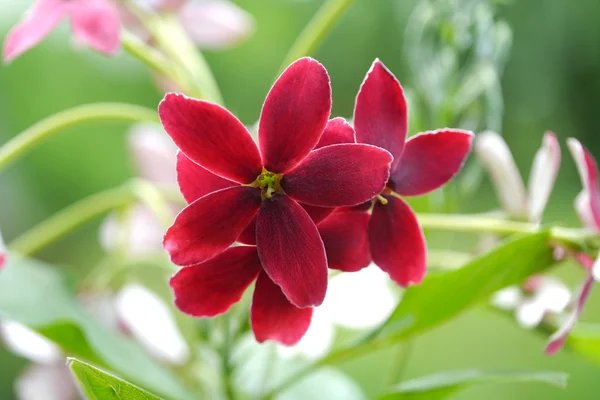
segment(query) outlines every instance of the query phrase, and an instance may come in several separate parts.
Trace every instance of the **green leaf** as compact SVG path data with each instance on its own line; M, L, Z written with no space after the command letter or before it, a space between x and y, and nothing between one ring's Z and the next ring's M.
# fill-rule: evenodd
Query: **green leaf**
M548 231L534 234L524 235L508 241L491 251L478 257L460 269L440 274L430 274L422 284L407 289L402 300L388 321L383 336L393 336L397 338L405 338L439 325L480 302L487 300L491 295L502 288L522 282L530 275L542 272L554 264L553 251L548 242Z
M83 359L111 370L123 377L164 396L171 399L194 399L193 394L186 389L181 381L176 375L153 359L135 342L105 328L84 310L77 301L74 292L69 289L60 273L55 269L43 263L9 254L7 265L0 274L0 318L20 322L56 343L68 355Z
M549 384L565 388L567 383L568 374L564 373L549 371L532 371L528 372L512 371L492 371L470 370L462 370L460 371L452 371L419 378L401 383L389 392L379 397L378 400L394 400L398 399L409 400L439 400L447 398L468 387L475 384L494 383L536 382Z
M78 382L83 392L89 400L161 400L160 398L128 382L79 360L71 358L68 361L68 365Z
M600 324L596 323L585 323L579 322L567 338L566 345L568 349L597 364L600 364Z

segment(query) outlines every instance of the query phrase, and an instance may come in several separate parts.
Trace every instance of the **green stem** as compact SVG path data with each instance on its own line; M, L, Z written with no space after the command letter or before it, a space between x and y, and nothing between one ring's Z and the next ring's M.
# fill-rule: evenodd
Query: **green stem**
M23 234L12 242L9 247L13 251L25 255L31 255L41 250L76 228L91 220L112 210L130 205L144 196L139 194L147 190L149 183L137 180L133 180L122 186L94 194L75 203L62 210ZM181 201L179 195L168 189L160 191L167 201L175 203ZM166 216L161 221L167 223Z
M400 346L398 354L398 360L393 360L393 364L392 366L389 380L391 385L396 384L403 380L405 374L410 360L414 351L414 340L408 340L405 344Z
M180 71L186 78L188 84L181 89L187 90L189 95L207 100L223 105L223 99L219 87L209 66L204 58L183 28L175 15L160 15L145 12L130 5L132 11L137 15L151 33L159 49L173 63L172 67Z
M572 245L579 246L592 243L592 247L598 247L598 234L592 231L574 228L552 227L545 227L530 223L510 221L501 219L496 219L474 215L448 214L417 214L418 219L422 227L428 229L458 232L477 233L491 233L501 235L507 235L523 233L535 233L550 229L550 239Z
M8 247L13 251L28 256L42 249L55 241L67 233L96 217L117 208L123 207L135 201L137 196L133 189L132 185L128 184L123 186L107 190L93 195L77 202L62 210L45 221L23 234L12 242Z
M67 128L86 122L109 120L132 122L159 122L157 112L140 106L121 103L100 103L78 106L56 114L40 121L11 139L0 148L0 170L42 142L55 134Z
M306 27L298 37L285 57L279 73L283 72L287 66L299 58L313 54L313 53L325 36L328 33L352 2L352 0L327 0L315 15Z
M181 87L185 88L188 86L181 74L167 58L156 49L145 43L128 31L124 31L122 35L122 46L124 50L159 74L167 78Z

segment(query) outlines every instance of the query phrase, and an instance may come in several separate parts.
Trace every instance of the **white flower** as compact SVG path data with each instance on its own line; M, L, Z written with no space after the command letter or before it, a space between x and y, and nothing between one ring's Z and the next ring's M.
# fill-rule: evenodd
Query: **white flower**
M190 355L190 351L182 335L178 329L175 319L167 305L158 296L141 285L129 284L122 288L116 298L116 307L119 318L125 325L138 342L151 354L158 359L171 364L180 365L186 362Z
M507 311L516 309L518 305L522 302L522 298L523 296L521 288L515 286L511 286L496 292L491 299L491 304L498 308L502 309Z
M384 322L389 316L397 305L398 297L390 285L388 275L373 264L357 272L343 273L330 279L326 296L322 305L314 310L313 316L310 327L303 338L294 347L277 346L279 353L285 357L300 355L308 359L315 359L325 355L333 343L336 326L357 330L373 328Z
M536 223L540 221L552 190L560 165L560 147L555 135L551 132L545 133L542 145L535 155L529 179L527 191L511 153L506 143L498 133L487 131L477 136L475 144L475 151L479 159L490 175L503 210L511 217L517 219L525 219Z
M250 14L233 3L226 0L203 0L201 1L189 1L183 7L179 9L178 16L184 28L198 47L205 49L215 49L228 48L238 44L248 38L254 31L254 19Z
M138 204L130 210L124 221L120 221L118 216L114 214L109 215L102 224L100 228L99 239L103 248L108 251L113 251L118 249L120 243L124 244L130 257L141 257L159 253L163 255L162 240L165 230L160 224L152 212L144 205Z
M128 143L130 152L138 175L152 182L159 184L176 185L176 160L177 148L162 128L158 124L140 123L131 127L128 136Z
M523 289L516 287L509 287L495 293L491 300L491 304L501 309L508 311L514 310L515 316L519 325L525 328L533 328L540 324L547 315L563 315L572 303L573 296L570 290L561 282L554 278L546 276L532 276L525 284Z
M49 340L23 325L14 321L3 321L0 325L0 331L5 344L9 350L18 355L39 364L52 364L60 361L64 358L59 348Z
M159 222L151 210L141 203L130 210L122 221L116 214L109 215L100 227L99 240L105 250L110 251L116 250L120 244L124 244L131 257L141 257L158 253L163 254L162 241L165 229ZM128 138L130 153L139 176L156 184L176 187L176 157L177 149L169 137L159 125L151 124L137 124L131 128ZM177 212L174 208L173 213L173 218Z
M4 343L10 351L33 362L16 380L14 389L19 400L71 400L76 397L77 391L75 384L65 363L65 358L60 350L54 343L18 322L8 320L0 322L0 333Z
M74 382L70 372L64 361L59 364L51 365L43 365L35 364L28 367L17 379L15 383L15 391L19 400L72 400L78 398L79 391Z

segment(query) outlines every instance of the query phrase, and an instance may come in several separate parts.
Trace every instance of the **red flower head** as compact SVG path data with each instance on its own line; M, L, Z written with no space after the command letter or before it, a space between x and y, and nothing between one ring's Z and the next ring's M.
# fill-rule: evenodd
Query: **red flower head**
M324 67L313 59L303 58L289 66L272 87L263 106L259 126L259 148L241 122L225 109L215 104L168 93L159 106L159 114L166 131L181 150L178 159L178 180L181 190L189 204L178 216L164 237L164 245L175 264L186 266L171 280L180 310L196 316L212 316L226 311L258 276L252 307L252 324L257 340L274 339L289 345L299 340L309 325L313 306L322 304L327 286L327 263L324 246L314 221L322 219L336 207L357 205L369 200L384 189L392 158L387 151L370 145L349 143L353 136L352 128L339 118L330 121L331 93L329 78ZM257 246L227 248L237 241Z
M421 282L426 272L426 246L422 230L412 209L399 195L408 196L423 195L441 187L459 172L471 148L473 135L471 132L453 129L445 129L421 133L407 140L407 106L402 87L395 77L379 60L375 60L363 83L357 96L354 113L354 121L357 142L371 144L388 150L394 157L391 169L391 175L385 189L381 194L385 200L375 203L368 227L369 247L374 262L383 270L387 272L394 281L403 286Z
M37 0L28 12L24 19L9 32L4 43L4 61L9 62L36 45L46 37L61 21L65 17L69 17L74 37L96 51L109 55L115 54L120 44L120 25L118 9L108 0Z

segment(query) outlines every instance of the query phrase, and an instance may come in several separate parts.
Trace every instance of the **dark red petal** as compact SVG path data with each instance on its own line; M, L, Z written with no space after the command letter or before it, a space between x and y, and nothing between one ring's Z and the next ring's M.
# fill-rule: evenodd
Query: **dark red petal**
M222 177L241 183L252 183L262 171L262 163L258 149L250 134L241 122L226 109L216 104L187 97L181 94L168 93L159 105L158 111L162 124L177 146L193 161L208 170Z
M329 216L336 208L331 208L312 206L300 204L309 215L315 224L317 224ZM256 216L248 225L243 231L240 235L237 240L240 243L248 245L256 245Z
M357 97L354 112L354 124L357 142L371 144L388 150L394 158L392 170L396 168L403 150L407 133L407 105L402 87L393 74L384 66L382 62L376 59L362 84Z
M267 340L273 340L285 345L291 346L295 344L303 337L310 325L313 309L311 308L298 308L290 303L279 287L273 282L265 272L261 272L257 280L252 302L251 315L251 324L256 340L261 343Z
M429 132L424 132L410 138L407 142L399 163L397 167L392 173L390 179L390 187L399 194L408 196L425 194L439 188L445 184L460 171L471 149L473 136L473 132L451 129L445 129Z
M350 211L348 212L334 213L318 225L318 229L324 244L329 268L336 269L348 272L355 272L369 265L371 260L367 232L370 215L365 212Z
M242 232L238 238L237 242L248 245L256 245L256 215Z
M283 188L289 196L300 202L312 205L328 207L336 207L358 205L371 199L383 191L389 176L389 168L392 158L388 152L378 147L362 144L339 144L325 147L312 151L296 168L285 175L281 182Z
M404 287L421 282L426 272L426 245L424 235L416 217L410 206L401 199L390 195L384 196L388 201L388 205L375 204L369 223L368 231L371 254L374 262L384 271L388 273L395 282Z
M559 351L564 344L569 334L576 324L583 310L595 281L593 276L591 273L587 278L582 288L577 297L577 303L575 308L572 313L563 324L558 331L551 336L548 344L545 350L546 354L552 355Z
M227 249L235 240L256 214L261 204L261 194L259 190L253 187L240 186L224 189L207 195L195 201L182 210L165 235L163 243L165 249L170 255L172 262L178 265L190 265L200 263L213 257Z
M171 278L170 283L175 295L175 304L184 313L198 317L207 316L211 317L228 311L231 306L239 301L247 287L256 279L262 268L255 247L247 246L239 246L230 248L210 260L200 264L183 268Z
M238 184L220 177L212 173L190 160L183 152L179 151L177 155L177 179L181 192L188 203L190 203L201 197L218 190L238 185Z
M351 143L355 143L355 135L354 130L350 124L345 119L337 116L336 118L329 120L326 126L322 136L315 148L316 149L334 144Z
M336 208L330 207L325 207L313 206L305 204L300 204L309 215L315 224L318 224L326 218L336 210Z
M265 271L274 282L281 287L283 292L290 301L298 307L318 306L324 301L327 285L327 264L324 246L316 226L307 213L299 204L287 196L281 195L276 195L269 199L264 200L257 215L256 234L258 253Z
M261 114L258 133L261 152L266 169L272 172L281 173L288 171L301 161L315 146L319 141L329 118L331 107L331 88L328 74L324 67L314 59L308 58L301 58L287 68L274 84L266 98Z
M355 206L344 207L336 208L336 212L360 211L369 211L373 205L373 201L368 201Z

